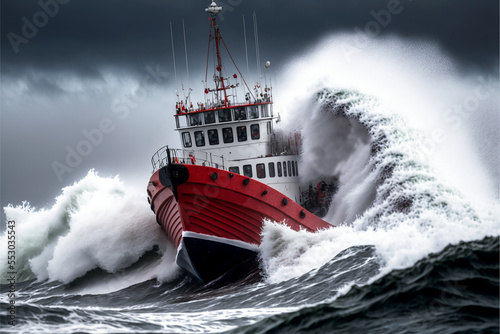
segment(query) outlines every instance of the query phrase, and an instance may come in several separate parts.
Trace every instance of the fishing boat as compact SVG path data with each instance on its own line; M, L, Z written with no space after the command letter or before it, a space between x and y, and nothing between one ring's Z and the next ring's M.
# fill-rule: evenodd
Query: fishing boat
M249 88L234 61L235 74L230 75L222 60L222 46L227 52L229 59L233 59L222 38L216 18L222 8L213 1L205 10L209 15L210 23L209 46L214 54L214 87L208 87L205 79L205 100L193 107L189 97L176 103L174 116L176 128L180 136L182 148L161 147L152 157L153 172L147 187L148 200L159 224L177 250L176 263L206 284L238 267L249 266L257 261L262 229L265 220L283 223L292 229L313 232L333 226L304 208L306 202L312 199L301 191L299 183L299 160L300 134L279 134L273 129L278 118L273 111L272 86L266 83ZM243 87L243 101L238 101L238 91Z

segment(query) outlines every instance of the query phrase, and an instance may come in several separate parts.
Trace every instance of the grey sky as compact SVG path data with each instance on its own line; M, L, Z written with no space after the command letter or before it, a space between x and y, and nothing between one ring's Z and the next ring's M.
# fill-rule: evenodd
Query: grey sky
M158 147L176 139L171 118L174 85L172 63L169 23L173 24L179 78L186 81L182 35L182 17L186 25L190 75L190 81L199 81L205 65L208 30L208 21L204 9L211 1L131 0L44 0L36 1L1 0L1 77L1 205L20 204L24 199L38 206L51 205L61 188L78 180L91 168L96 168L102 176L121 175L128 182L145 186L150 172L149 159ZM245 16L251 68L255 68L252 16L256 12L258 23L261 60L270 59L276 73L292 58L305 52L328 33L363 31L372 22L379 22L381 36L392 34L415 40L426 39L438 43L457 63L463 71L491 73L498 77L499 30L498 26L499 2L491 0L421 0L381 1L377 0L299 1L230 0L218 2L225 8L219 21L224 38L242 70L245 66L242 17ZM74 149L100 126L104 137L94 136L95 143L88 156L74 163L72 171L58 178L53 169L53 161L64 163L70 149ZM149 75L147 89L140 83ZM394 14L384 17L391 10Z

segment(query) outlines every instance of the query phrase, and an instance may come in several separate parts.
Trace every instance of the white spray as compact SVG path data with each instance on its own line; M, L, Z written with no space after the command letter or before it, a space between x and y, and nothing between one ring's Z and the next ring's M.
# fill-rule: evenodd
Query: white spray
M164 255L153 268L148 268L130 277L123 277L115 282L106 282L105 290L109 291L154 278L161 280L175 276L179 268L174 263L174 253L151 212L142 192L127 187L117 178L100 178L94 171L90 171L86 177L71 186L66 187L51 208L38 210L25 204L16 207L10 206L4 209L8 219L16 221L16 245L18 281L35 278L41 280L60 281L66 283L84 275L91 270L99 268L110 273L115 273L135 263L146 252L152 250L155 244ZM0 257L2 265L7 263L6 252L1 252ZM2 272L8 271L7 267L2 267ZM92 288L94 293L100 289ZM1 238L7 238L5 233Z
M334 198L326 219L339 227L316 234L291 232L284 227L268 222L263 233L262 254L265 269L271 282L285 280L304 273L327 262L342 250L355 245L374 245L384 264L382 272L410 266L430 253L441 251L447 244L480 239L488 235L499 235L500 219L498 200L498 177L493 173L499 168L497 159L485 165L480 158L495 152L481 152L487 145L478 145L471 134L485 129L475 129L476 119L487 119L494 137L487 140L498 141L498 82L483 74L464 78L437 45L425 42L409 42L393 37L371 41L357 54L347 57L340 46L353 40L351 35L336 35L322 41L318 48L291 63L281 81L286 83L286 87L280 86L281 96L277 97L276 109L284 116L284 127L290 129L301 128L303 136L302 182L306 184L318 176L337 176L341 185ZM457 104L463 104L462 113L455 112Z

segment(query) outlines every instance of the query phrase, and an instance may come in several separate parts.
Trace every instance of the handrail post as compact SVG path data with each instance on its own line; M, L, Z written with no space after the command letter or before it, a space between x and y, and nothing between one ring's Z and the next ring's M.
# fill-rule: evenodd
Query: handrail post
M166 148L167 158L167 165L171 164L171 161L170 152L167 144Z

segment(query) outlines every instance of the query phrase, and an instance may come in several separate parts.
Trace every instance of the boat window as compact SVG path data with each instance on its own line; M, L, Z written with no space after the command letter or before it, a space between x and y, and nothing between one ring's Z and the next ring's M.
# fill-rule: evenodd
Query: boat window
M222 129L223 137L223 142L226 143L232 143L233 141L233 132L232 128L224 128Z
M251 106L247 107L250 119L255 119L259 118L259 109L258 111L259 106Z
M261 108L261 113L262 117L269 117L269 111L270 105L268 104L264 105L262 105Z
M243 168L243 175L248 177L252 177L252 166L250 165L244 165Z
M282 177L282 169L281 162L277 162L277 165L278 177Z
M294 176L296 176L295 169L295 162L293 161L291 162L292 174Z
M299 174L298 163L299 162L295 161L295 166L296 174L298 177Z
M231 110L229 109L220 109L218 112L219 118L219 122L228 122L232 120L231 117Z
M264 178L266 177L265 168L265 164L263 163L261 163L256 165L257 175L258 178Z
M194 133L196 146L198 147L205 146L205 140L203 131L195 131Z
M253 140L260 139L260 135L259 124L254 124L250 126L251 133L251 137Z
M287 173L286 162L282 162L283 166L283 169L284 177L287 177Z
M182 136L184 147L191 147L192 145L191 137L189 132L184 132L183 131Z
M237 174L240 174L239 167L235 166L236 167L229 167L229 172Z
M274 162L270 162L269 164L268 162L269 172L269 176L272 177L270 178L275 177L275 167Z
M239 120L246 120L246 113L245 108L241 107L243 108L235 108L234 111L234 120L238 121Z
M219 143L218 131L216 129L212 129L207 131L208 133L209 144L212 145L218 145Z
M198 113L196 114L189 115L190 122L190 126L202 125L201 114Z
M247 139L247 133L246 126L239 126L235 129L237 129L238 140L239 142L246 141Z
M272 133L271 122L267 122L267 133L270 134Z
M205 125L206 124L211 124L215 123L215 111L213 110L211 111L206 111L204 114Z
M178 121L180 129L181 128L188 126L188 123L187 116L181 115L183 116L177 116L175 117Z
M290 161L288 161L288 175L291 177L292 176L291 167Z

